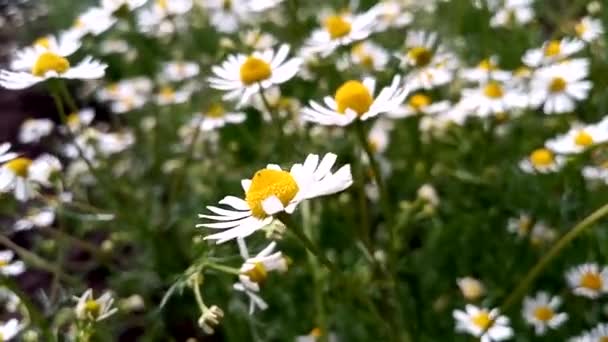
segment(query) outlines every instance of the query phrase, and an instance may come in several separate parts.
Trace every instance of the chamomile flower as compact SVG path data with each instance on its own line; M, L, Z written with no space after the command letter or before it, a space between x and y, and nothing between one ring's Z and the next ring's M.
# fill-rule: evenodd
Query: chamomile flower
M92 7L87 10L78 16L69 30L69 32L79 38L89 34L97 36L103 33L112 27L116 23L117 19L108 11L103 8L97 7Z
M453 310L453 316L456 321L456 330L460 332L465 332L479 338L481 342L488 342L505 340L513 337L513 329L509 326L510 322L506 316L500 315L498 309L490 309L480 308L469 304L465 306L465 311L457 310Z
M0 192L13 192L16 199L20 201L26 201L31 198L36 194L36 189L39 185L50 186L49 179L51 175L61 169L61 164L55 157L48 155L42 155L34 160L24 157L19 157L11 160L3 164L0 168Z
M20 298L14 292L10 290L5 287L0 287L0 303L2 304L2 308L6 309L9 312L13 313L17 311L21 302Z
M583 152L590 147L608 141L608 121L604 120L602 122L595 124L588 125L574 124L572 128L566 133L555 138L548 140L545 144L546 147L556 153L561 154L575 154Z
M475 301L482 297L486 292L484 284L479 280L475 278L469 276L457 279L457 284L464 298L468 300Z
M598 166L586 166L581 170L583 177L589 180L599 180L604 182L604 183L608 184L608 167L604 166L605 165L602 165Z
M255 50L263 50L268 49L277 44L276 38L272 35L266 32L262 32L258 29L251 29L241 34L241 41L247 46Z
M295 58L287 59L290 50L289 45L284 44L276 51L270 49L260 52L257 51L248 56L243 54L233 55L229 56L220 66L214 66L212 70L214 77L208 78L211 88L222 90L229 92L223 98L227 100L239 100L241 105L247 103L252 96L260 91L285 82L295 76L299 69L302 62L300 58Z
M228 124L235 124L244 122L246 119L246 112L228 111L219 103L215 103L210 106L204 112L196 113L190 123L202 131L211 131L223 127Z
M129 11L132 11L144 5L148 0L101 0L101 7L105 10L111 12L115 12L123 8Z
M607 292L608 292L608 267L601 267L594 263L586 263L572 268L566 273L567 281L574 294L594 299L599 297Z
M592 87L592 83L586 79L588 72L589 62L585 59L576 59L541 68L535 72L531 82L530 103L533 106L541 106L545 114L555 114L571 112L575 109L576 101L581 101L586 99Z
M313 31L311 37L306 41L306 45L303 49L304 54L313 53L318 53L322 56L328 56L340 46L347 46L354 42L362 40L368 37L372 31L372 25L375 20L375 13L372 11L361 14L336 14L327 16L322 19L322 28Z
M273 8L277 6L285 0L247 0L247 5L250 10L256 12L262 12Z
M371 148L374 153L381 154L385 152L389 144L390 140L390 132L393 128L393 125L391 121L385 120L380 119L380 120L375 121L373 125L368 134L367 141Z
M23 328L23 327L17 319L13 318L6 322L0 322L0 340L5 341L9 341L15 337Z
M403 65L411 68L405 81L412 89L420 89L418 88L430 89L450 82L453 78L453 70L455 67L455 57L450 53L446 52L443 46L437 44L437 34L420 31L410 31L407 35L405 43L406 53L397 55Z
M433 102L431 96L421 92L416 92L410 96L404 103L394 110L386 113L386 115L390 118L396 119L409 117L417 115L432 115L447 111L451 107L448 101Z
M464 79L475 82L481 82L485 83L491 80L494 80L504 82L508 81L511 77L511 73L507 71L501 70L499 69L498 60L497 56L492 56L492 57L481 60L476 67L463 70L461 75Z
M118 311L118 309L112 307L114 299L110 292L106 292L101 296L96 299L94 298L92 289L88 289L79 297L73 297L77 302L75 309L76 317L80 320L97 322L106 319Z
M490 115L494 115L508 112L515 108L521 107L525 106L526 101L526 97L502 83L495 81L490 81L484 84L481 84L479 88L462 90L462 105L474 114L481 117L486 117Z
M577 37L585 42L590 43L598 39L603 35L604 31L601 19L595 19L588 16L581 19L574 27Z
M395 110L404 100L408 93L407 89L400 86L400 76L395 76L390 86L383 88L375 98L374 94L376 82L373 78L365 78L362 82L355 80L348 81L341 85L336 91L334 97L326 96L323 101L324 105L314 101L310 101L309 107L302 109L303 119L307 121L330 126L346 126L357 120L365 120Z
M13 260L15 255L13 251L9 250L0 251L0 274L7 276L16 276L22 274L25 270L25 263L20 260Z
M540 148L535 150L526 158L519 162L519 166L522 171L529 173L550 173L559 171L563 167L565 163L565 157L558 155L556 155L551 151L545 148Z
M0 163L3 163L15 158L19 155L18 154L13 152L9 152L11 148L11 144L9 143L4 143L0 144Z
M182 61L176 61L174 62L168 62L163 65L162 76L164 80L172 82L178 82L195 77L199 74L200 68L198 64L194 62Z
M260 290L260 285L266 280L268 273L274 271L285 272L287 269L287 261L283 256L281 252L274 252L277 243L272 242L254 257L250 257L246 247L243 247L244 241L239 239L240 248L242 256L245 260L240 269L239 282L233 285L235 290L246 293L250 299L249 313L253 314L256 309L265 310L268 306L264 300L257 294Z
M555 329L562 325L568 318L567 313L558 313L557 311L562 301L558 296L550 296L545 292L538 292L534 298L528 297L524 298L522 315L528 324L534 326L536 335L544 335L548 329Z
M89 57L85 57L79 64L72 66L68 60L62 56L50 51L36 51L35 58L29 59L28 71L13 72L6 70L0 70L0 86L9 89L24 89L52 78L81 79L85 80L102 78L105 73L106 65Z
M95 113L94 109L90 108L85 108L71 114L67 115L67 125L71 132L77 132L90 125L93 121L95 117Z
M191 10L193 4L193 0L155 0L152 6L152 10L160 14L165 17L170 16L180 15L186 13Z
M79 38L69 32L65 32L58 35L57 37L52 35L41 37L34 41L32 45L17 51L10 65L10 69L14 71L22 71L31 70L32 66L35 65L41 54L46 53L51 53L60 57L66 57L71 55L79 49L81 45Z
M369 10L376 15L376 18L373 29L376 32L381 32L391 28L401 28L410 24L414 18L413 14L407 10L403 4L398 1L392 0L381 0Z
M170 86L164 86L159 89L156 95L156 101L158 105L161 105L179 104L187 102L191 96L191 91L185 87L177 90Z
M251 11L247 5L247 0L207 0L202 2L202 4L209 12L211 25L220 32L227 33L233 33L237 31L241 23L250 20Z
M43 138L51 134L55 126L52 120L43 118L44 119L26 119L21 125L18 138L19 142L24 144L37 143Z
M334 173L330 171L337 158L336 154L328 153L319 162L319 156L312 154L308 156L303 164L294 164L289 172L283 170L277 165L271 164L255 173L252 179L245 179L241 182L245 195L245 199L229 196L218 202L231 208L225 209L209 205L207 209L217 215L199 215L200 218L221 222L200 224L196 226L222 230L221 232L206 236L205 239L216 240L221 243L240 237L245 238L270 223L274 214L284 211L289 214L293 212L299 203L305 200L332 194L342 191L350 186L353 182L349 164L343 166Z
M587 334L588 340L585 341L588 342L595 342L597 341L602 342L607 339L608 339L608 324L604 323L603 324L599 324L589 332L588 336Z
M528 67L537 67L554 63L565 59L578 52L584 48L584 43L580 40L572 38L564 38L561 40L553 40L545 42L542 47L529 50L524 54L522 60Z
M532 230L534 221L530 215L525 213L520 213L518 217L510 218L508 220L507 227L507 231L516 235L521 238L527 236L530 232Z
M534 11L532 6L533 0L505 0L504 4L495 11L495 13L490 20L490 25L493 27L501 27L515 25L523 25L528 23L534 19Z
M97 94L98 98L103 101L111 101L111 108L112 112L120 114L140 108L146 103L152 89L152 83L149 79L142 77L135 77L137 78L125 79L117 83L113 83L101 89Z
M370 71L376 71L383 70L389 60L389 54L383 48L378 45L368 41L364 41L353 45L350 55L350 59L352 63L359 65Z
M55 220L55 210L51 207L45 207L43 208L37 208L29 210L26 215L21 218L15 222L13 226L13 230L18 231L29 230L35 228L43 227L47 227L51 225Z

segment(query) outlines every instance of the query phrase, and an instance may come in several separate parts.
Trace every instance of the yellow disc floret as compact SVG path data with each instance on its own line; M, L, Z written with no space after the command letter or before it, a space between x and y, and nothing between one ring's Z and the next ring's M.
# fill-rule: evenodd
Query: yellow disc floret
M579 146L586 147L591 146L594 142L593 137L588 133L584 131L579 131L576 135L574 139L575 144Z
M256 57L250 56L246 60L242 65L240 69L240 76L241 80L245 85L249 85L268 79L272 74L271 66L268 63L261 59Z
M421 67L427 66L431 62L433 55L432 51L427 48L422 46L420 46L411 48L408 52L408 58L412 60L416 66Z
M94 299L90 299L85 302L84 306L84 310L86 314L92 316L90 317L97 318L100 314L101 308L100 304Z
M67 71L70 67L69 61L65 58L51 52L43 52L38 58L34 64L32 68L31 72L34 76L43 77L47 72L52 71L56 72L57 74L61 74Z
M28 158L20 157L15 159L14 159L6 163L5 166L15 174L18 176L25 178L28 176L29 172L29 168L32 163L32 160Z
M262 202L270 197L275 196L279 199L283 206L287 206L291 200L295 197L299 190L299 187L295 180L289 172L279 170L267 169L263 169L256 172L252 179L251 185L246 193L246 201L254 217L263 218L267 216L262 206Z
M225 114L225 110L222 105L221 105L217 103L213 103L208 109L206 113L206 116L214 118L220 118L224 116Z
M582 275L580 279L580 283L579 285L584 288L590 289L596 291L600 291L603 287L603 280L599 274L592 272L587 272Z
M326 29L332 39L335 39L343 37L349 34L351 30L351 24L340 16L334 15L326 18L324 22L325 29Z
M408 101L408 105L414 109L414 110L419 111L430 105L431 101L430 97L424 94L416 94L412 96L411 96L409 100Z
M351 80L344 83L335 93L335 101L337 104L337 111L340 113L344 113L348 108L354 111L359 115L366 113L369 109L373 102L373 97L367 87L358 81Z
M529 158L531 163L536 167L546 167L552 165L554 162L554 156L552 152L547 149L543 148L541 148L532 152L532 153Z
M545 322L549 321L553 318L555 314L553 310L549 307L545 306L540 306L536 308L535 309L533 313L534 317L540 321Z
M33 45L39 47L46 49L50 49L50 39L47 37L40 37L34 41Z
M254 282L259 284L264 282L267 278L268 274L267 270L263 263L259 262L255 262L252 268L245 272L243 273L246 275L250 278L250 280Z
M492 81L485 86L483 91L484 91L485 96L489 98L494 99L502 98L504 94L504 91L502 87L499 83Z
M567 83L565 79L561 77L556 77L551 80L551 81L549 85L549 91L553 93L558 93L563 91L566 89Z
M545 46L544 51L545 56L550 57L552 57L560 54L561 52L561 45L560 41L556 40L552 40Z
M491 320L489 313L485 310L483 310L471 318L473 324L480 328L485 330L486 329L491 326L492 322L492 318Z

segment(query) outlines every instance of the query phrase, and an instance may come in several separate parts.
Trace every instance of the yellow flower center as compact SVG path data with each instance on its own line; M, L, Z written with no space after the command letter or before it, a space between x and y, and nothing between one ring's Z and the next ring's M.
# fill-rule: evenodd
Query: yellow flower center
M57 74L61 74L65 72L70 68L70 64L68 60L58 55L51 52L43 52L38 58L34 64L32 68L31 72L34 76L43 77L47 72L52 71L56 72Z
M530 230L532 222L530 218L526 217L523 217L522 219L521 217L518 223L518 230L521 235L523 235L527 234Z
M256 57L251 56L244 62L240 69L240 77L242 82L246 85L250 85L267 79L271 76L272 72L271 67L268 63L261 59Z
M364 67L369 68L373 68L374 64L374 60L373 56L366 51L363 43L360 43L355 45L352 49L352 53L359 58L360 62Z
M545 56L550 57L556 56L557 55L561 53L561 45L560 41L556 40L551 40L545 47L544 52Z
M529 158L532 164L536 167L546 167L552 165L554 162L554 156L552 152L547 149L543 148L541 148L532 152L532 153Z
M319 338L323 336L323 332L321 328L316 327L314 328L313 328L309 334L311 336L317 338Z
M223 9L228 11L229 10L232 8L232 0L224 0L222 4L222 7Z
M526 77L530 75L531 73L530 69L524 66L520 66L514 71L514 75L518 77Z
M256 172L252 179L251 185L246 193L246 201L254 217L263 218L267 216L262 206L262 202L272 196L276 196L284 206L288 205L291 200L295 197L299 190L299 187L295 180L289 172L279 170L267 169L263 169Z
M80 18L78 18L74 21L73 26L75 28L84 28L85 26L85 22Z
M96 301L92 299L90 299L85 302L84 307L85 312L93 317L98 317L100 313L101 308L100 304Z
M253 267L249 270L243 273L246 275L250 278L250 280L254 282L259 284L264 282L266 279L268 275L268 273L263 263L259 262L255 262Z
M560 77L556 77L554 78L553 78L549 85L549 91L553 93L557 93L561 92L565 90L567 84L564 78Z
M45 48L46 49L50 49L50 39L47 37L41 37L35 40L33 45L39 47Z
M214 118L220 118L224 116L225 114L225 110L221 104L215 103L210 106L206 113L206 116Z
M580 131L575 137L575 144L579 146L586 147L591 146L594 142L593 138L591 135L584 131Z
M555 315L554 311L550 308L546 306L540 306L536 308L535 309L533 313L533 314L535 318L541 321L546 322L552 319Z
M408 52L408 57L413 60L415 65L419 67L422 67L427 65L431 62L433 55L432 51L425 47L420 46L411 48Z
M472 323L478 327L485 330L486 329L491 326L492 322L492 321L488 312L484 310L482 310L476 315L472 317Z
M597 291L601 290L603 286L603 281L600 275L596 273L590 272L586 272L588 273L583 274L580 279L580 285L581 287Z
M428 96L424 94L414 94L408 101L408 105L414 109L414 110L419 111L424 108L431 104L431 98Z
M608 342L608 336L603 336L599 338L599 342Z
M32 163L32 160L28 158L21 157L12 160L6 163L5 166L15 174L18 176L25 178L28 176L29 172L29 168Z
M72 113L67 116L67 124L70 126L76 126L80 124L80 118L78 114L79 113Z
M584 35L584 33L588 31L588 27L584 23L580 22L576 24L574 28L577 35L578 36L580 37Z
M156 3L161 9L166 10L168 9L168 0L157 0Z
M489 98L494 99L502 98L504 94L503 88L502 87L499 83L495 82L489 82L484 88L484 92L485 96Z
M359 115L361 115L368 111L369 108L373 102L373 98L370 92L361 82L352 80L346 82L340 87L338 89L335 94L335 100L337 104L337 109L339 113L345 113L346 109L350 109L354 111Z
M335 39L343 37L349 34L352 28L350 22L346 21L342 17L337 15L333 15L325 19L324 24L325 28L330 35L331 39Z
M0 268L2 268L10 264L9 263L7 260L6 260L0 260ZM1 338L0 341L2 341Z
M483 59L478 65L478 67L482 69L487 71L491 71L496 70L497 66L489 59Z
M175 92L173 88L168 86L165 86L160 89L160 96L165 99L170 101L174 99L175 95Z

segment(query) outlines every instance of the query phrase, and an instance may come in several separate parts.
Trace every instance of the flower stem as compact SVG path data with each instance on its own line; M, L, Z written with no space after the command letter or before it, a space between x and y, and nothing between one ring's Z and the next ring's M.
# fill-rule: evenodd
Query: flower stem
M208 309L208 308L204 303L200 289L202 276L201 274L197 274L193 276L192 284L192 288L194 293L197 304L198 305L200 310L201 310L201 314L204 314Z
M319 249L304 233L295 223L288 214L284 213L280 213L275 216L287 227L288 227L288 231L292 232L300 241L308 251L312 254L327 268L332 271L337 271L336 267Z
M283 128L280 121L279 115L275 111L270 104L262 87L260 83L259 85L259 90L260 96L265 107L271 117L271 119L276 128L278 136L278 140L276 141L280 142L283 140L284 134Z
M551 248L533 267L526 275L523 279L504 301L501 307L501 311L505 312L518 300L522 297L534 281L549 264L552 260L556 258L565 247L588 228L608 214L608 202L592 213L577 224L557 241Z
M205 263L204 266L208 268L216 270L221 272L230 274L235 275L239 275L241 274L240 270L235 268L219 264L213 263Z

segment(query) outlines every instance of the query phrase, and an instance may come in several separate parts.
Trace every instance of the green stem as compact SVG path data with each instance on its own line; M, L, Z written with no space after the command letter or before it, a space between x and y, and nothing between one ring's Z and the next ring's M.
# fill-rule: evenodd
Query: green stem
M197 274L192 277L194 277L193 281L192 286L196 301L201 311L201 314L204 314L208 309L208 308L204 303L201 292L200 293L201 279L202 276L199 274Z
M273 123L276 127L278 138L277 142L279 143L279 146L282 146L281 141L283 141L284 133L283 129L278 113L275 112L266 97L264 90L261 85L260 83L259 86L259 90L260 96L265 107L271 117L271 119Z
M523 280L519 282L517 286L504 301L501 307L501 312L506 312L515 302L521 298L532 284L534 281L549 264L553 259L557 257L562 250L571 242L588 228L605 216L608 215L608 203L607 203L582 220L556 242L551 248L534 266L526 275Z
M307 250L311 253L327 268L332 271L337 271L336 266L320 251L318 247L314 245L310 239L304 233L294 222L288 214L283 212L276 215L276 216L288 229L292 233L297 237Z
M58 87L60 92L63 94L63 97L69 108L72 113L76 113L80 110L79 109L69 91L64 81L62 80L58 81L59 86Z
M240 270L235 268L219 264L211 263L205 263L204 266L208 268L216 270L221 272L230 274L234 275L238 275L237 276L241 274Z

